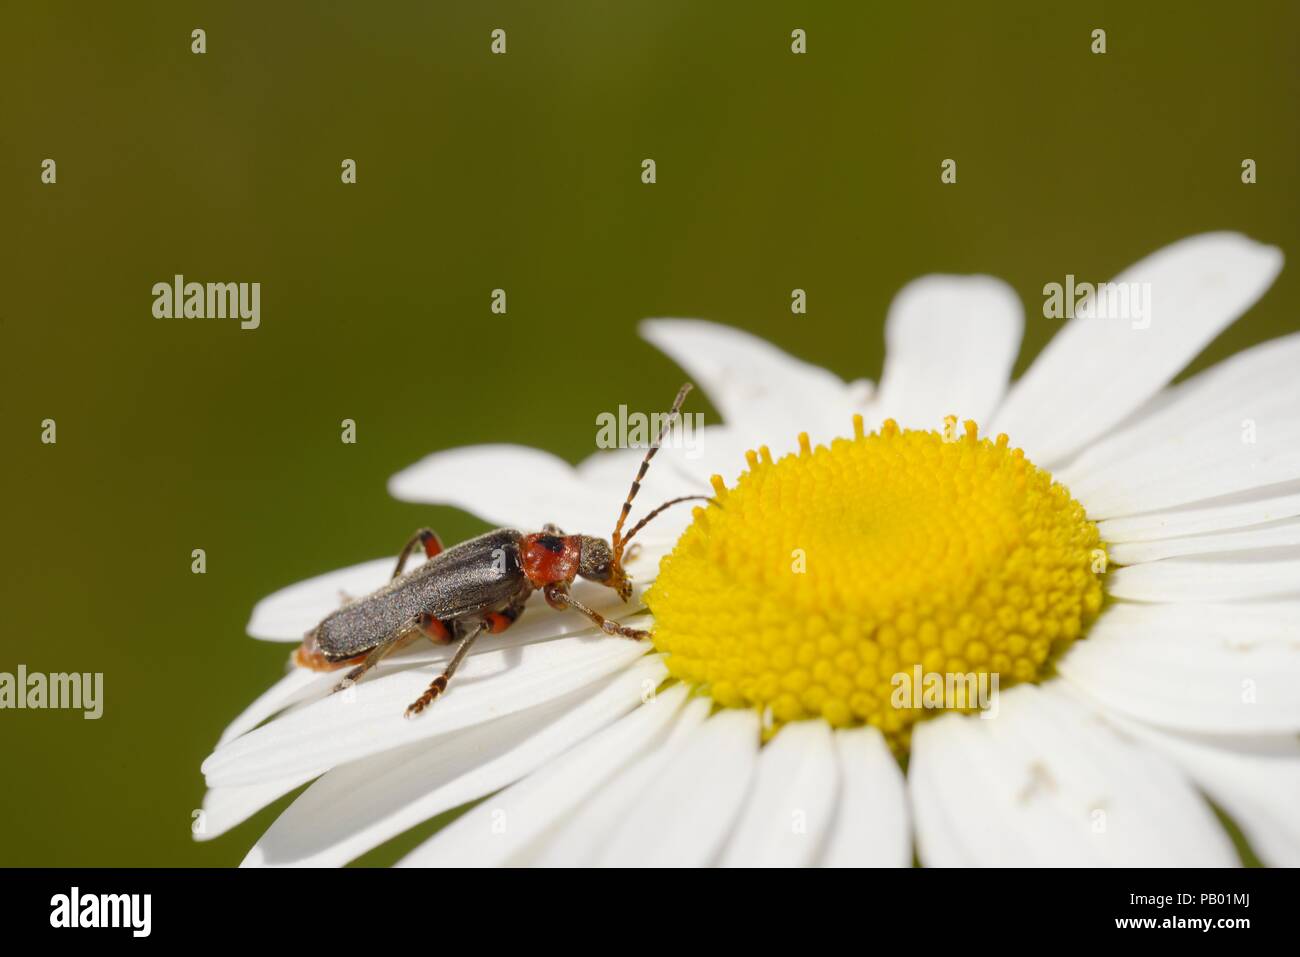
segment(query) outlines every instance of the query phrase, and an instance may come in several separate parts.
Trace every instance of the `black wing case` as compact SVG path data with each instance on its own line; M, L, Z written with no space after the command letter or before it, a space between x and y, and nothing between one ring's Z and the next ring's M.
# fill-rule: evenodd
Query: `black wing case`
M326 617L315 630L316 645L327 659L336 661L363 654L411 625L416 616L425 611L442 622L449 622L483 611L502 607L530 588L521 568L519 546L521 533L512 529L499 529L455 545L377 591L343 607Z

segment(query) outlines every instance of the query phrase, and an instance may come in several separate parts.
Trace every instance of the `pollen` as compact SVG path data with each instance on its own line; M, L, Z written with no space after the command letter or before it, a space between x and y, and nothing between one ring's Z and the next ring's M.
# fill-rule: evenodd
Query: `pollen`
M655 617L653 639L675 677L697 686L720 706L758 709L771 729L790 721L820 717L836 727L865 724L879 727L896 750L906 751L914 722L944 710L970 710L983 705L972 689L1040 680L1049 674L1055 655L1081 636L1101 607L1106 559L1096 526L1064 487L1010 446L1006 435L980 439L975 422L947 418L942 431L903 430L887 419L879 431L864 435L862 418L854 416L854 435L812 448L806 434L799 437L800 450L774 462L767 447L746 454L748 467L731 488L714 475L715 505L695 509L692 523L663 562L646 600Z

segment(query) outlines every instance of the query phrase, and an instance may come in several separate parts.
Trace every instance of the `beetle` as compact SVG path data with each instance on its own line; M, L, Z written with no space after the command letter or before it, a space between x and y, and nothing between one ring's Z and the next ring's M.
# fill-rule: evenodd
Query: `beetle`
M664 510L683 501L713 499L702 494L677 497L658 506L624 534L623 529L649 465L679 413L691 385L683 384L659 432L643 458L609 540L583 534L567 534L551 523L535 534L502 527L445 549L436 533L426 527L416 532L401 550L390 582L372 593L344 604L308 632L293 657L298 665L318 671L355 666L333 690L337 692L352 685L389 654L422 635L439 644L459 643L445 669L406 711L406 718L418 715L442 694L476 639L483 633L498 634L518 620L531 593L541 589L548 605L557 610L573 609L588 617L607 634L641 640L650 632L631 628L600 614L570 594L569 588L578 576L613 589L627 603L633 586L622 565L627 545L636 533ZM403 570L415 549L422 548L428 560L408 573Z

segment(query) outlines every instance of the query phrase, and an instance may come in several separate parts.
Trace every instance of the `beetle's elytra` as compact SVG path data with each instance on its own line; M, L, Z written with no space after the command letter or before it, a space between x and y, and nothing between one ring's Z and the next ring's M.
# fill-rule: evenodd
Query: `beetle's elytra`
M624 534L623 528L648 467L692 386L682 385L661 431L645 454L608 541L588 535L567 535L552 524L535 534L502 527L446 549L431 529L419 530L402 549L389 584L332 612L307 634L294 659L299 665L321 671L356 664L334 691L356 681L385 656L422 635L439 644L459 643L445 670L406 711L407 718L419 713L441 694L480 633L501 633L519 617L530 594L539 589L552 609L574 609L594 621L606 634L644 640L650 633L625 626L598 613L570 595L569 588L578 576L614 589L625 602L631 596L631 583L622 566L625 549L634 534L670 505L709 496L684 496L661 504ZM417 547L422 547L429 561L403 575L407 560Z

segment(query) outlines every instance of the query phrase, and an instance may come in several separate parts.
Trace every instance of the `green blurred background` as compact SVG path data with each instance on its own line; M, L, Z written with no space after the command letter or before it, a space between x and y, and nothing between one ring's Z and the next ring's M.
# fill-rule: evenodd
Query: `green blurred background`
M1291 263L1266 298L1199 358L1194 368L1300 326L1300 195L1296 183L1300 16L1296 3L687 3L168 3L6 3L0 24L0 211L4 560L0 670L105 672L105 717L53 711L0 711L0 864L236 864L285 801L212 844L190 841L191 812L202 799L199 766L224 724L280 675L288 649L242 635L252 603L272 590L318 573L394 551L415 526L428 523L453 542L484 527L467 514L391 501L386 478L433 449L486 441L532 443L577 461L591 451L598 410L660 407L682 374L634 333L644 316L697 316L745 327L847 378L879 377L884 310L902 284L925 272L988 272L1011 281L1028 306L1024 367L1057 327L1041 317L1042 285L1071 273L1096 281L1186 233L1233 228L1282 247ZM153 318L151 286L178 273L197 280L261 282L262 327ZM429 832L427 825L363 859L389 863ZM809 290L809 314L790 315L793 287ZM508 54L489 55L489 32L507 29ZM958 185L940 185L939 163L958 159ZM41 419L57 419L58 445L39 443ZM508 290L508 315L488 311L493 287ZM43 158L58 160L58 185L40 184ZM791 55L790 30L807 30L809 53ZM1242 158L1258 161L1258 185L1240 183ZM358 185L340 184L342 159L358 161ZM1089 52L1092 28L1108 30L1108 53ZM191 574L191 549L207 549L208 574ZM658 184L639 182L644 157L658 161ZM341 419L357 420L358 444L340 442ZM207 30L208 53L189 52L193 28ZM554 387L549 406L534 398L537 382Z

